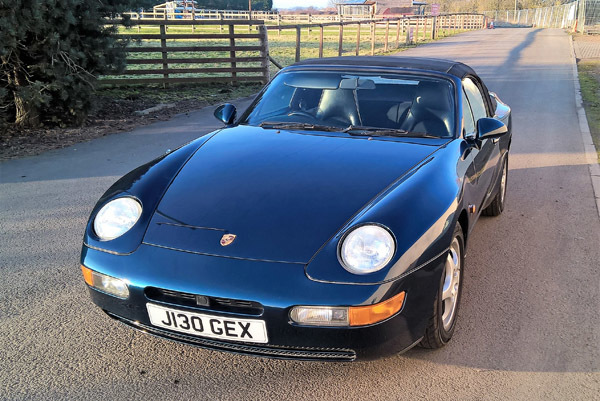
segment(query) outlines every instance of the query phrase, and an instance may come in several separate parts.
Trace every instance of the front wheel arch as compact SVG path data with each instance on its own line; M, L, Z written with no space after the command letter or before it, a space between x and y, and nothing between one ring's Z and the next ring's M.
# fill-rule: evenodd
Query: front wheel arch
M457 223L453 233L448 256L449 258L454 241L458 240L460 255L458 255L459 267L459 275L458 279L455 305L453 308L453 317L448 325L444 320L444 300L443 296L446 286L448 265L446 263L440 279L439 288L433 301L433 311L423 337L419 345L424 348L433 349L441 348L447 344L453 336L456 326L457 317L459 312L463 286L464 282L465 242L463 231L460 223Z

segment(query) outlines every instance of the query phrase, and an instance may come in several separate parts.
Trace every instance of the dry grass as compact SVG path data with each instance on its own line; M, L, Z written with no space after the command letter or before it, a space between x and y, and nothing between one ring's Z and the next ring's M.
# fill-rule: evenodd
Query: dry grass
M600 60L587 60L578 62L579 77L583 101L592 137L600 159Z

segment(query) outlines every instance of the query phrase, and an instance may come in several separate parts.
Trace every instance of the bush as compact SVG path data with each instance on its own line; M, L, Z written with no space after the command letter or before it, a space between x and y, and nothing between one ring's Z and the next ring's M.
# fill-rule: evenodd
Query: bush
M112 35L116 27L102 25L104 18L130 8L130 0L0 0L0 54L2 87L0 91L0 118L24 126L36 126L42 124L62 125L79 124L83 122L90 108L96 77L111 70L123 69L125 53L119 49L127 44L120 42Z

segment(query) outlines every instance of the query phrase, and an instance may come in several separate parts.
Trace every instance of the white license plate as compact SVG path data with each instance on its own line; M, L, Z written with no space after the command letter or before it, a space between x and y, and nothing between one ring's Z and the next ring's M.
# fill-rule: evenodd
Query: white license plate
M268 343L265 321L260 320L231 318L204 314L174 309L147 303L147 308L150 320L153 325L163 328L197 336L235 341L259 343Z

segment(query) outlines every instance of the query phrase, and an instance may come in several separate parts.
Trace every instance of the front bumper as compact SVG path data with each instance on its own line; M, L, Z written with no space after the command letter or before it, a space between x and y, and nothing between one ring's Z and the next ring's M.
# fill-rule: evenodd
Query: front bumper
M402 279L379 285L352 285L321 283L308 279L304 272L304 265L274 262L239 260L188 253L142 244L134 253L127 255L114 255L84 247L81 262L92 270L129 281L130 297L123 300L89 288L92 300L110 316L136 329L165 338L201 347L244 354L287 359L349 361L357 359L373 359L397 353L410 348L420 340L428 323L443 269L443 256ZM260 319L266 322L269 344L257 344L209 339L166 330L151 325L146 307L147 303L160 304L174 308L219 316ZM391 318L370 326L354 327L324 327L302 326L290 323L289 314L291 307L298 305L348 306L368 305L384 301L402 291L407 293L402 310ZM212 299L249 301L261 307L251 310L203 307L184 302L151 296L149 290L158 288L188 294L198 294Z

